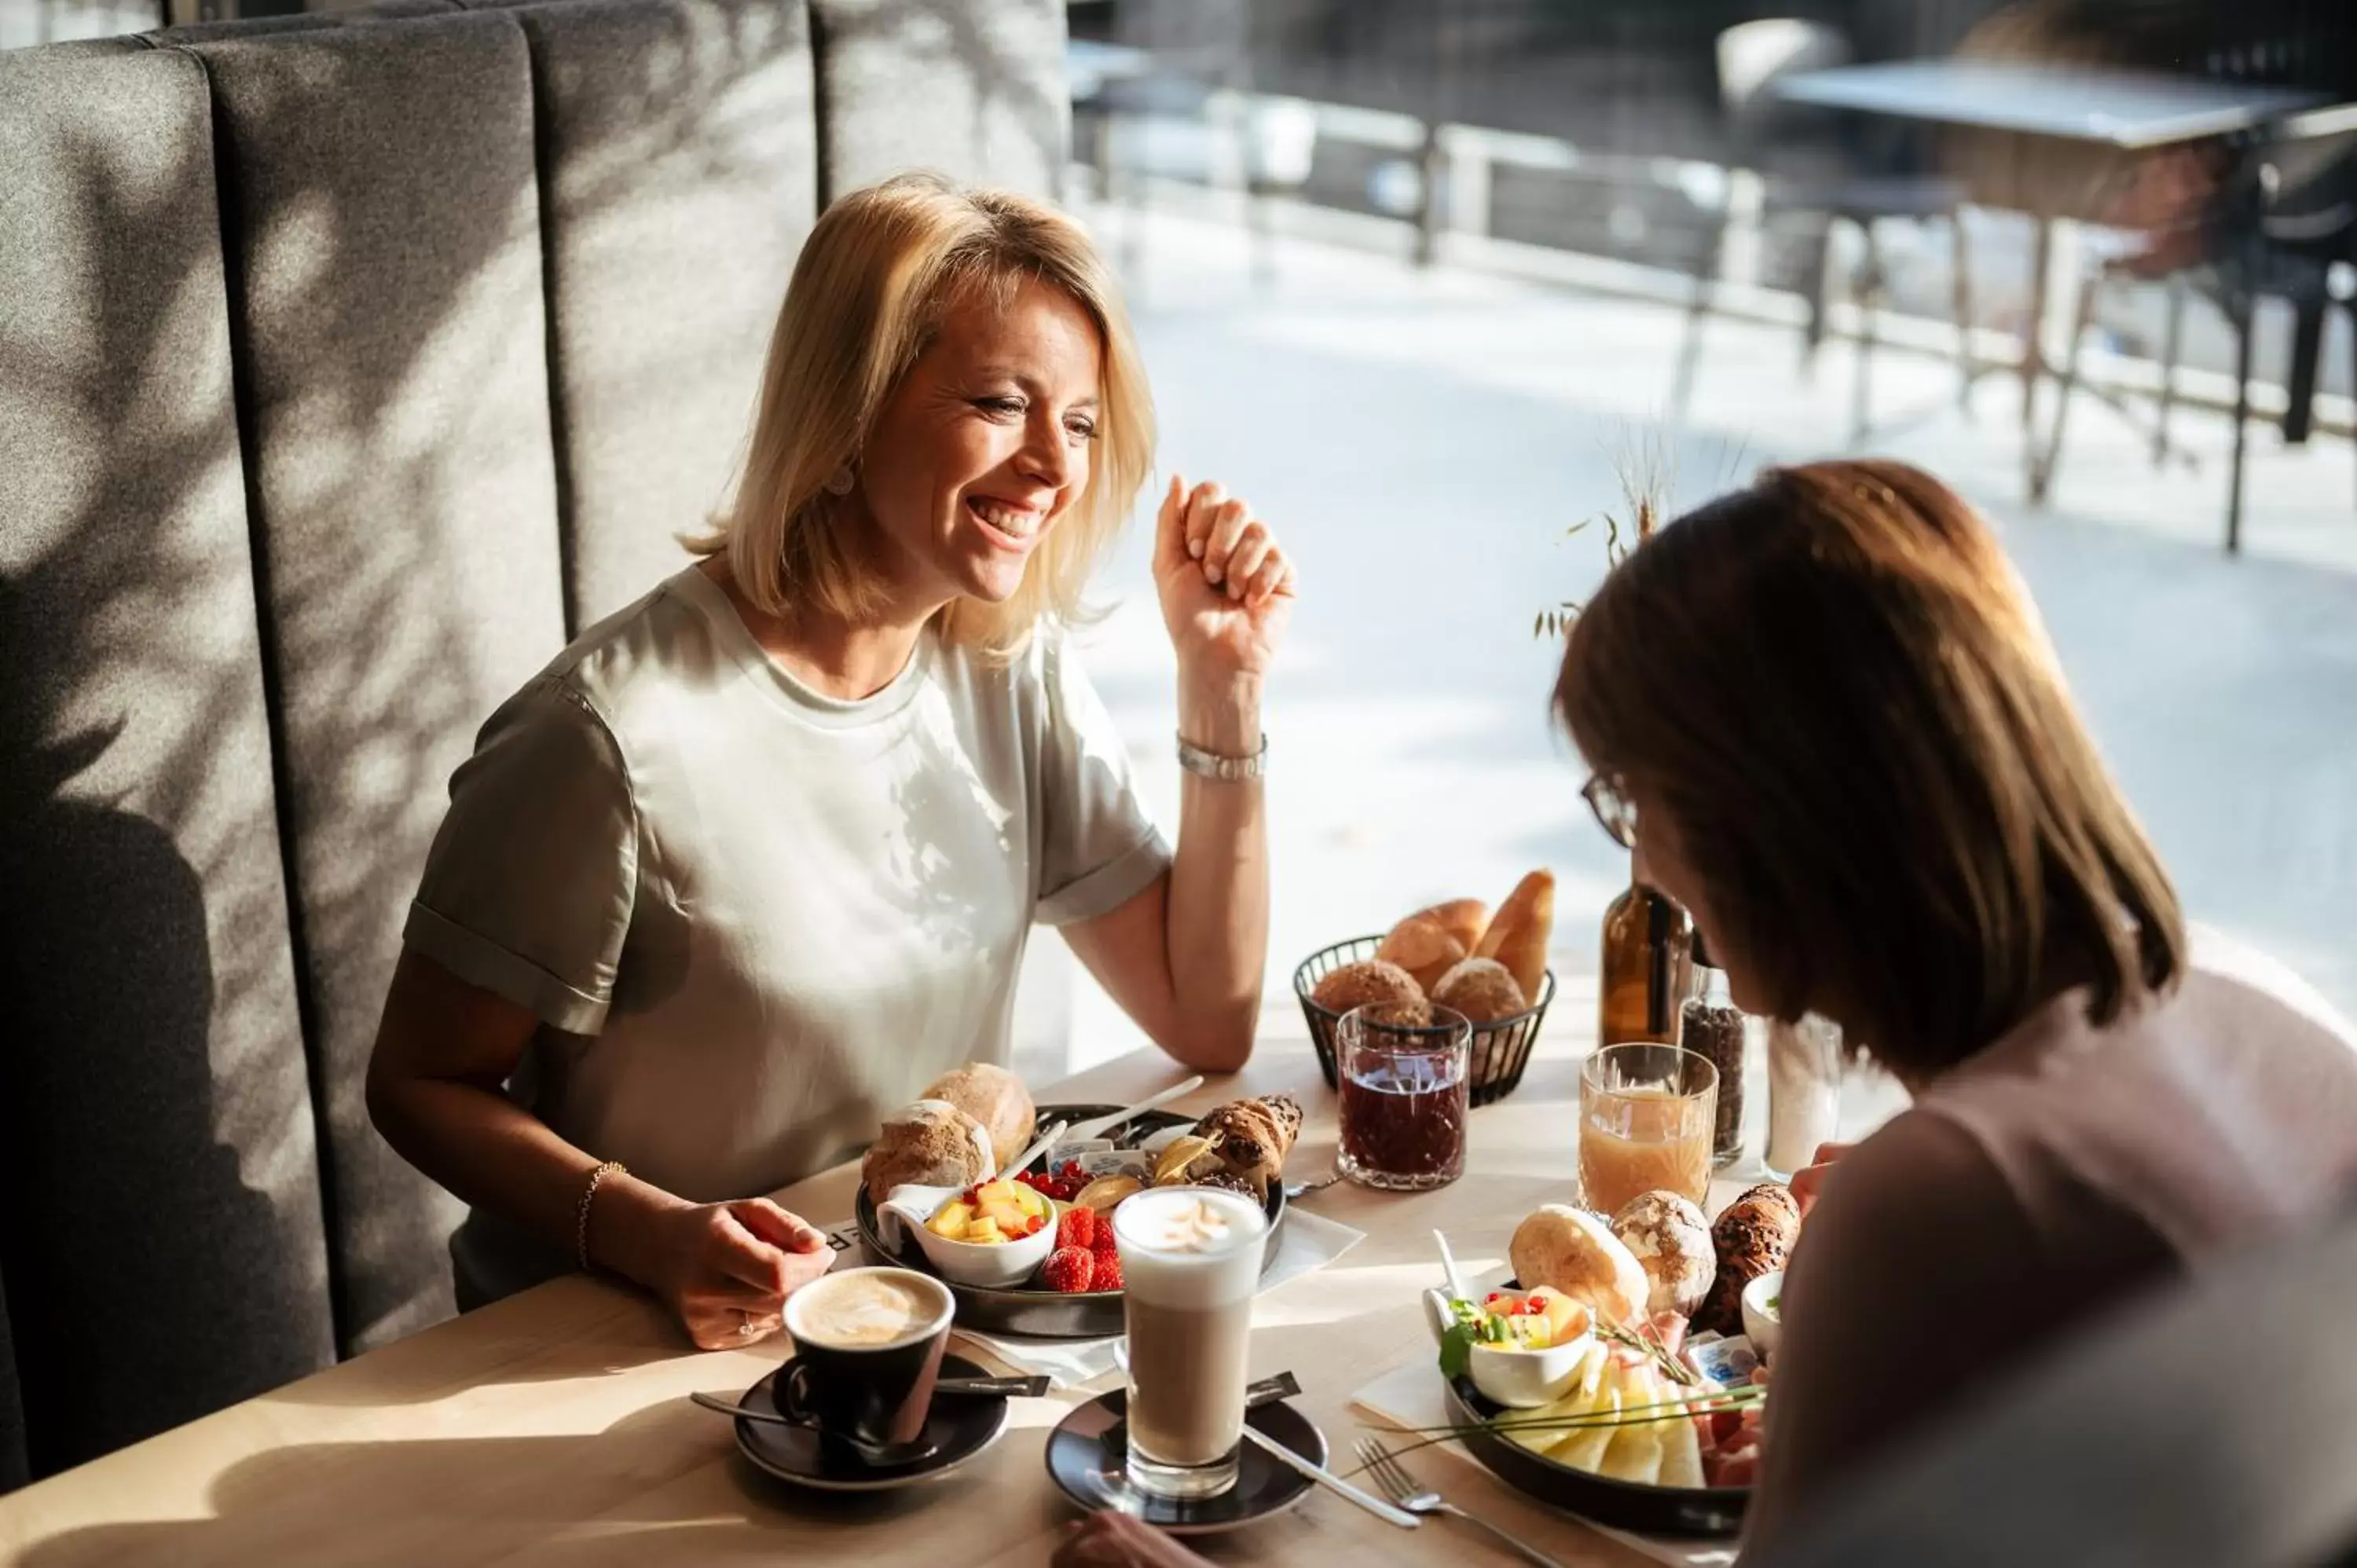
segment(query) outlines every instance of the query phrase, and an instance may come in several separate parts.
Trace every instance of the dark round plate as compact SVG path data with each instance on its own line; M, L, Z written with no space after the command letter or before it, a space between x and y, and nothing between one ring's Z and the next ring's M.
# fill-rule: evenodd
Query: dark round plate
M1123 1297L1119 1291L1062 1294L1025 1287L997 1289L971 1286L944 1279L956 1302L955 1319L960 1326L981 1332L1052 1338L1099 1338L1125 1333ZM880 1236L875 1207L863 1185L855 1197L855 1219L862 1248L871 1261L939 1275L920 1247L910 1240L899 1252L888 1248ZM1067 1104L1037 1107L1037 1116L1043 1127L1057 1120L1077 1122L1114 1113L1123 1108L1115 1104ZM1264 1256L1264 1272L1277 1254L1286 1207L1281 1184L1273 1184L1267 1198L1268 1230ZM1139 1114L1120 1135L1146 1135L1170 1126L1191 1124L1195 1118L1165 1110Z
M1150 1497L1131 1487L1125 1478L1125 1391L1115 1390L1074 1409L1052 1433L1046 1447L1047 1466L1059 1489L1083 1509L1116 1509L1175 1534L1208 1534L1234 1529L1267 1519L1293 1506L1313 1485L1308 1478L1247 1442L1241 1450L1237 1485L1218 1498L1179 1500ZM1252 1428L1321 1466L1329 1456L1324 1437L1313 1422L1286 1402L1275 1402L1248 1410L1245 1420Z
M943 1477L992 1445L1006 1427L1008 1402L1004 1398L956 1395L935 1399L920 1440L932 1444L934 1451L922 1459L897 1464L875 1464L841 1443L827 1443L809 1428L737 1418L734 1422L738 1447L753 1464L773 1477L797 1486L834 1491L882 1491ZM771 1388L783 1366L754 1385L738 1402L754 1410L776 1411ZM944 1377L988 1377L990 1370L953 1354L944 1356L939 1373Z
M1451 1423L1466 1429L1462 1440L1469 1452L1503 1481L1538 1500L1596 1522L1639 1532L1688 1536L1726 1536L1738 1532L1749 1495L1749 1488L1668 1487L1620 1481L1566 1466L1517 1444L1485 1424L1505 1409L1481 1393L1467 1375L1445 1380ZM1520 1288L1511 1280L1499 1289Z

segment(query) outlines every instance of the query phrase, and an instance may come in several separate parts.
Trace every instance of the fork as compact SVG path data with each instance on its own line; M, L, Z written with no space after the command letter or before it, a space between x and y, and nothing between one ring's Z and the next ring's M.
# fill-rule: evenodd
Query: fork
M1359 1440L1355 1449L1364 1469L1396 1506L1406 1512L1420 1516L1443 1514L1469 1521L1484 1530L1536 1568L1563 1568L1563 1563L1486 1520L1448 1501L1438 1493L1422 1487L1405 1469L1399 1457L1371 1438Z

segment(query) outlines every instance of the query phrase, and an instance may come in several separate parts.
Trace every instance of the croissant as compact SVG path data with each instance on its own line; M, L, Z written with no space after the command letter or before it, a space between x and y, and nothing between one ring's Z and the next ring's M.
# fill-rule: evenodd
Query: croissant
M1303 1123L1303 1110L1289 1095L1276 1094L1229 1102L1211 1111L1198 1122L1198 1134L1217 1139L1218 1155L1227 1173L1249 1184L1257 1195L1265 1197L1269 1185L1280 1178L1284 1164Z

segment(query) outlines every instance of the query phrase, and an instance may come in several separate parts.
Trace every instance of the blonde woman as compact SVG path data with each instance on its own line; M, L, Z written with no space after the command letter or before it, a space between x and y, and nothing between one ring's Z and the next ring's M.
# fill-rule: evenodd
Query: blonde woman
M1140 805L1121 742L1063 639L1092 569L1133 506L1153 457L1151 399L1113 279L1074 223L1021 198L908 177L844 198L819 220L800 258L775 328L744 476L696 564L587 633L491 717L461 768L412 911L368 1077L374 1122L402 1155L474 1207L451 1244L462 1305L498 1297L575 1266L609 1269L659 1295L700 1347L737 1347L777 1330L784 1297L830 1262L823 1237L763 1195L855 1154L888 1112L953 1064L1006 1057L1016 971L1032 922L1056 924L1099 982L1172 1058L1207 1072L1235 1069L1250 1053L1265 958L1268 902L1259 696L1293 599L1294 569L1265 525L1216 486L1172 483L1160 503L1153 572L1178 666L1180 825L1174 851Z

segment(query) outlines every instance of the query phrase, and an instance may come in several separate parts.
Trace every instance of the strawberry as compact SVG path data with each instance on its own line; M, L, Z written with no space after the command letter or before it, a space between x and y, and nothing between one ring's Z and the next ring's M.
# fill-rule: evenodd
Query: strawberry
M1071 1208L1064 1210L1059 1218L1056 1244L1059 1249L1070 1247L1086 1250L1092 1248L1097 1236L1098 1219L1094 1210L1084 1208Z
M1042 1281L1049 1290L1063 1294L1085 1293L1091 1289L1094 1272L1093 1259L1087 1250L1077 1247L1064 1247L1052 1252L1042 1268Z
M1109 1248L1093 1253L1092 1282L1091 1289L1097 1291L1118 1291L1125 1288L1125 1281L1117 1253Z

